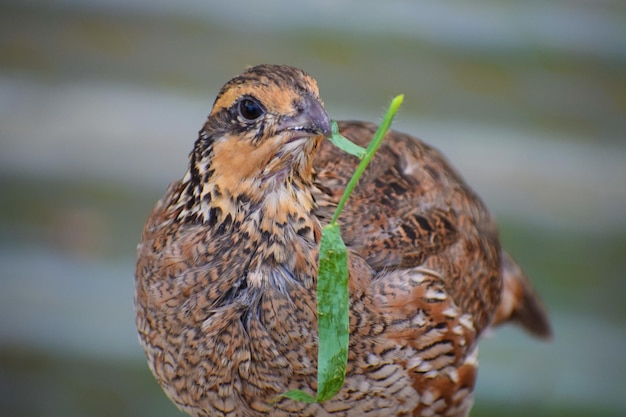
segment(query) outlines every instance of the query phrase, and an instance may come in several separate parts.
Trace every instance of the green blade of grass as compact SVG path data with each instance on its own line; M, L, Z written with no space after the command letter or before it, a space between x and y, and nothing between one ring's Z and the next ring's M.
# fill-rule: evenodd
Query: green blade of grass
M338 392L343 384L346 368L349 337L349 306L347 250L341 236L339 224L329 224L323 228L320 246L320 253L317 290L318 304L318 332L320 342L318 356L318 385L317 400L321 402L331 398Z
M344 382L347 362L349 339L349 312L348 269L347 250L341 236L338 219L347 200L365 169L380 145L395 115L403 100L403 94L394 98L380 125L347 186L330 223L323 228L320 245L317 290L318 326L319 343L318 358L318 389L315 397L301 390L293 390L280 395L277 399L283 397L308 403L325 401L332 398L341 388ZM333 120L332 131L334 136L340 136L337 125ZM358 145L351 144L361 149Z

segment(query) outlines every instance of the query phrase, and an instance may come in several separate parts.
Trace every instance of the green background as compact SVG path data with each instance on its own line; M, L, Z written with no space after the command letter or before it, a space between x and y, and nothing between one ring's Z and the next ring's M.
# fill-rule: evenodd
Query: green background
M626 5L620 1L457 1L428 4L406 1L293 2L289 1L131 1L25 0L0 3L0 416L180 416L153 380L137 342L132 308L134 253L145 217L168 183L184 174L187 155L221 85L249 64L284 63L302 67L317 79L330 116L337 119L355 118L377 121L392 97L403 92L406 99L393 125L441 149L483 198L499 220L504 244L528 272L550 310L556 336L550 344L535 341L515 327L498 330L482 343L474 416L616 416L626 414L626 363L624 356L626 341L626 139Z

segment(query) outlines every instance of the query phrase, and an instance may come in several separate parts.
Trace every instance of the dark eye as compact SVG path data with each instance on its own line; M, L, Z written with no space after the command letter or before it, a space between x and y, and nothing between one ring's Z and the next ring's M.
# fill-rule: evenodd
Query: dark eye
M261 106L259 102L253 99L249 98L245 98L239 101L238 108L239 113L245 120L252 121L257 119L264 114L264 110Z

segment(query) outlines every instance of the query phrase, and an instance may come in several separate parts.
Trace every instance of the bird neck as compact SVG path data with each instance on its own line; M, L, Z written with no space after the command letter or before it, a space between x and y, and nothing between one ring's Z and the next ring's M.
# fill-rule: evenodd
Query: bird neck
M250 253L250 266L251 270L281 266L298 276L298 271L307 271L308 279L313 280L315 275L309 272L316 269L316 258L321 231L320 223L313 213L315 202L311 191L313 179L304 179L292 172L275 176L270 180L240 178L236 185L231 180L214 172L203 183L194 178L194 170L190 169L183 179L178 203L178 220L184 222L202 223L210 229L213 236L226 233L233 235L233 241L244 246Z

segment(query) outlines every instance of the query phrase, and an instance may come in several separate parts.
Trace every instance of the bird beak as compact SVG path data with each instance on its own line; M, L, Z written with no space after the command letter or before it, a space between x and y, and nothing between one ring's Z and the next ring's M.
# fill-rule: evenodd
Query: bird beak
M308 133L313 136L323 135L325 137L329 137L331 134L330 120L325 110L320 102L314 97L310 95L306 95L300 106L297 115L284 117L280 121L278 126L280 131L285 130Z

